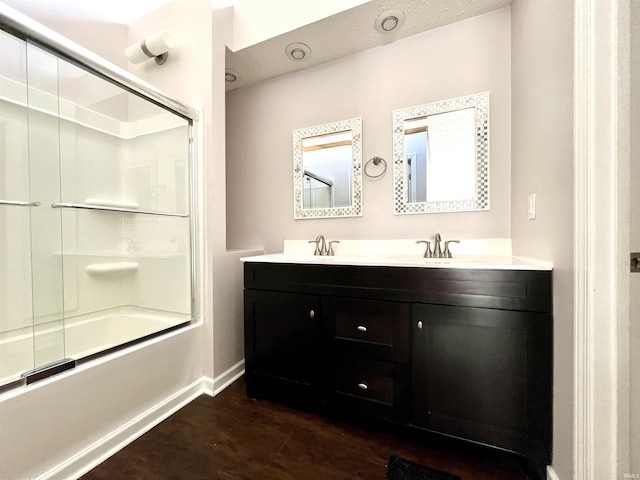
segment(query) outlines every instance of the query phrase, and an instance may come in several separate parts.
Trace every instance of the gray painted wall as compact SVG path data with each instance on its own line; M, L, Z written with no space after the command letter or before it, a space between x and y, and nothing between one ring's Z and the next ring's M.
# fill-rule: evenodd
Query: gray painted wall
M227 247L240 249L262 247L269 253L281 251L283 239L312 239L320 233L331 239L429 238L439 231L444 238L485 238L510 236L510 141L511 135L510 72L511 68L510 9L506 8L344 58L229 92L226 101L227 183ZM491 211L448 214L393 216L392 137L392 110L399 109L475 93L491 91ZM361 116L363 123L363 162L377 155L386 159L389 165L388 173L378 181L363 178L363 217L357 218L293 220L292 133L294 129L348 119Z
M573 93L573 2L569 0L520 0L512 4L512 212L511 220L514 254L528 255L554 261L554 417L553 466L560 479L573 478L573 337ZM537 220L527 220L527 196L536 193Z

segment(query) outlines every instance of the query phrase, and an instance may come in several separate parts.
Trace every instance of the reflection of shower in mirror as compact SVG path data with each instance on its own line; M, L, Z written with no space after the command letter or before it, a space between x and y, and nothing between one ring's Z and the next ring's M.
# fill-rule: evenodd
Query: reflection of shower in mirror
M293 132L294 148L294 219L326 217L357 216L361 215L361 185L362 181L361 154L361 121L360 118L296 130Z
M310 171L305 169L303 180L303 202L304 208L330 208L334 206L334 196L333 181L330 179L322 177Z

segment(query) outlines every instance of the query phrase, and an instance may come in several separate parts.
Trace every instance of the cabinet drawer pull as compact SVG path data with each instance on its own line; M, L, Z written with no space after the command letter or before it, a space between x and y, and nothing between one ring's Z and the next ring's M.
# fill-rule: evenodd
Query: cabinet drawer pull
M359 383L358 386L361 390L366 390L368 389L368 385L365 383Z
M417 324L417 328L421 330L423 329L423 323L422 321L418 321Z
M359 325L357 328L358 331L363 332L367 332L367 327L362 325Z
M309 315L310 319L314 319L315 315L315 313L313 309L311 309Z

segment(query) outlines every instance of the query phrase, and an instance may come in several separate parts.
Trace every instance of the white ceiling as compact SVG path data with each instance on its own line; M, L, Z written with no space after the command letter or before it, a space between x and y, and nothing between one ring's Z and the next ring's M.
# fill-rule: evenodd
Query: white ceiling
M512 0L374 0L314 23L235 52L227 50L226 67L239 73L239 80L232 83L227 82L227 91L277 76L343 57L374 47L475 16L510 5ZM396 32L382 34L375 30L374 23L377 17L387 9L401 9L406 17L404 25ZM289 59L285 54L286 46L295 42L302 42L310 48L311 54L307 60L297 62Z
M1 0L2 2L32 18L37 18L44 15L61 19L102 21L112 23L127 24L170 2L172 0Z
M233 83L227 83L227 91L270 78L343 57L361 51L510 5L512 0L372 0L364 4L233 53L227 49L226 66L239 73L239 80ZM173 0L0 0L27 15L37 19L43 16L66 20L91 20L122 24L128 24ZM374 27L375 20L382 12L390 9L401 9L406 17L404 24L398 31L384 34L378 33ZM284 52L288 44L301 41L310 47L312 53L305 61L297 62L289 59ZM230 5L238 0L212 0L212 5Z

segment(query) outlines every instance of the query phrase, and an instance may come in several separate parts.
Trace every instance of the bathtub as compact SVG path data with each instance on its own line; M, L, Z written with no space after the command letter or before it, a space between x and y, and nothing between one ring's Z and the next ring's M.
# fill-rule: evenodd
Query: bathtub
M22 374L33 369L35 365L41 366L67 358L79 360L154 334L190 321L190 315L138 309L132 311L120 310L68 319L16 330L0 334L0 386L20 379Z

